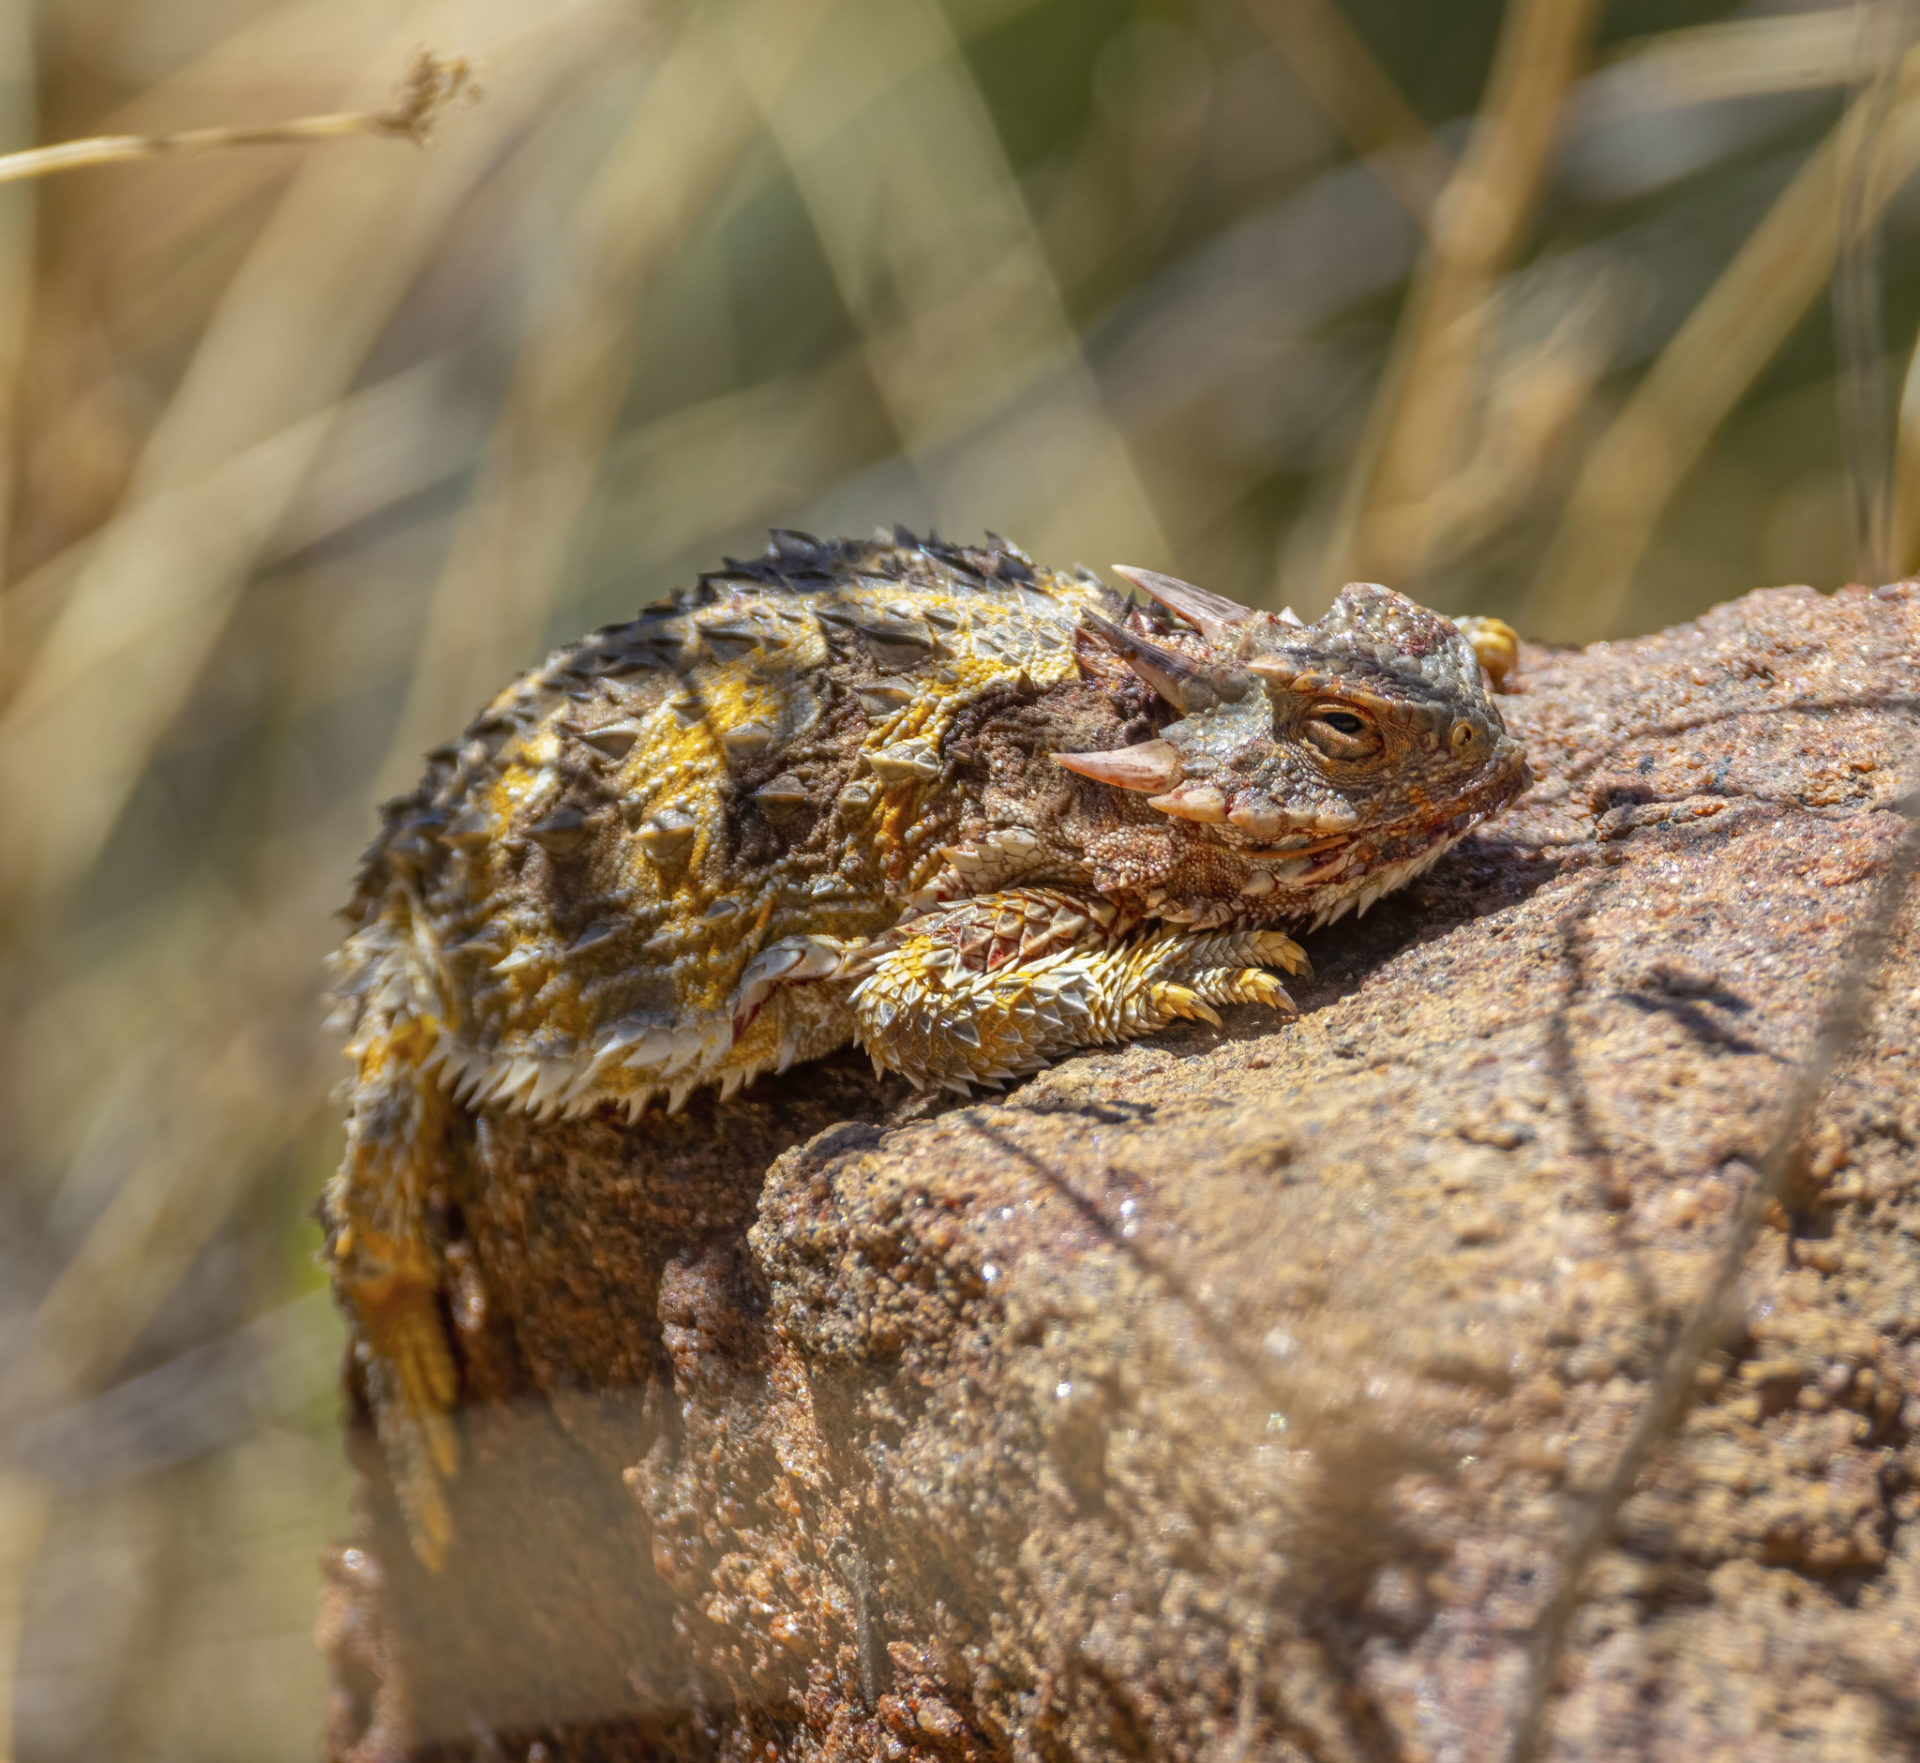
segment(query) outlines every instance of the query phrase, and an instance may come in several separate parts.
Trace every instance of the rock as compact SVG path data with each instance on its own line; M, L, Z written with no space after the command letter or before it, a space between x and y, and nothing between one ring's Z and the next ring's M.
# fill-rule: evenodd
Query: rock
M1291 1026L1257 1013L1067 1063L1001 1097L929 1103L838 1058L641 1129L486 1118L442 1214L467 1395L452 1558L433 1576L409 1554L357 1387L358 1530L328 1591L333 1759L387 1757L1498 1758L1581 1494L1605 1477L1724 1235L1893 847L1920 699L1920 590L1893 589L1761 592L1668 634L1568 654L1531 652L1511 710L1540 780L1519 806L1368 918L1309 939L1319 973ZM1799 1181L1751 1256L1734 1319L1587 1582L1553 1709L1555 1759L1884 1759L1920 1744L1920 994L1911 913L1880 978L1874 1026L1825 1099Z

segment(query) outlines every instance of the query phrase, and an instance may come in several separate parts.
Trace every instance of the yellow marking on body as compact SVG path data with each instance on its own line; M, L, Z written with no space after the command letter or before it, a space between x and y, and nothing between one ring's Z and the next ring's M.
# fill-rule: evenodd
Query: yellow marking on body
M875 838L877 844L891 856L902 843L914 817L915 799L921 786L917 784L908 784L887 792L882 798Z
M873 672L898 677L912 695L889 715L869 715L860 743L868 752L913 739L938 751L960 711L983 693L1024 678L1041 691L1076 672L1068 625L1092 596L1081 583L1044 576L1035 589L933 590L924 582L862 575L816 595L722 588L723 601L644 620L657 642L691 645L697 660L627 676L624 715L642 730L630 749L601 773L610 795L616 870L595 879L667 939L654 959L674 1016L682 1021L726 1010L743 968L773 936L817 931L855 940L882 932L898 914L901 895L932 880L944 861L911 836L935 791L923 780L877 789L870 802L828 805L865 861L841 866L842 898L829 900L776 878L732 875L725 828L731 764L723 737L746 722L763 723L780 743L795 739L824 708L812 678L829 665L850 661L860 679L860 644L823 624L819 612L838 603L872 642ZM499 831L496 840L474 851L480 919L466 921L469 936L493 923L506 933L493 962L524 948L539 958L519 970L494 975L472 954L435 983L462 1032L510 1059L552 1038L589 1049L606 1022L625 1008L603 969L569 967L564 936L551 916L492 902L520 889L519 858L506 851L508 829L547 812L546 792L566 801L562 730L583 700L546 684L534 698L524 685L499 694L493 710L520 719L523 729L473 781L467 798ZM935 633L934 651L888 658L885 636L864 628L897 616L919 616ZM647 821L671 811L687 816L689 838L678 851L656 861L633 836ZM744 617L770 625L761 646L735 653L704 632ZM741 913L708 923L705 913L730 896Z

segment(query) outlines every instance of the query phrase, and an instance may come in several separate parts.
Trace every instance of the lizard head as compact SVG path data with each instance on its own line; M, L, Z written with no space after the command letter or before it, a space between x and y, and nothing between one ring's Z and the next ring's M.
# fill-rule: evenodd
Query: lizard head
M1094 635L1159 695L1172 717L1149 742L1108 752L1055 755L1070 770L1145 796L1150 808L1181 821L1245 858L1250 909L1262 915L1335 916L1349 903L1365 904L1423 868L1481 819L1506 804L1529 780L1522 747L1504 726L1482 658L1497 667L1511 658L1511 633L1487 620L1488 643L1479 650L1454 623L1377 584L1348 584L1326 615L1312 625L1247 608L1170 577L1130 568L1119 571L1182 621L1179 627L1134 613L1122 624L1085 614Z

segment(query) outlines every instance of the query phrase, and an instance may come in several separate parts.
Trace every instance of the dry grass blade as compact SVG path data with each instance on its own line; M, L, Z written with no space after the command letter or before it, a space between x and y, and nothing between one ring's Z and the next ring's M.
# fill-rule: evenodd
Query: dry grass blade
M824 31L817 76L775 92L747 45L746 73L797 185L844 302L866 340L868 365L907 461L922 480L934 525L962 532L994 527L1018 533L1037 555L1168 557L1167 540L1124 438L1108 415L1025 200L957 38L934 0L863 0L837 8Z
M1769 93L1847 85L1874 69L1862 62L1862 41L1855 20L1846 9L1837 7L1684 27L1623 48L1594 82L1597 103L1613 114L1624 115Z
M61 1271L35 1313L29 1350L8 1367L2 1411L9 1422L99 1389L116 1368L136 1336L223 1220L274 1145L296 1124L286 1106L291 1074L263 1051L258 998L247 997L246 1029L221 1047L196 1036L174 1077L165 1119L156 1122L147 1154L128 1169L114 1196ZM280 1017L304 1015L305 987L281 1001ZM162 1097L147 1098L158 1110Z
M1834 269L1844 170L1857 132L1871 120L1872 93L1857 102L1793 179L1720 277L1673 336L1585 460L1560 526L1520 616L1524 627L1550 639L1583 640L1614 630L1657 519L1716 431L1805 314ZM1920 160L1920 56L1910 52L1901 61L1889 119L1857 215L1857 224L1869 224Z
M1406 211L1424 225L1452 170L1451 155L1429 131L1363 41L1330 0L1244 0L1250 16L1283 56L1303 87Z
M32 301L37 215L33 191L17 189L0 198L0 561L7 556L19 448L16 410ZM28 8L12 7L0 12L0 145L30 140L34 132L35 78L32 22ZM0 593L0 658L4 656L13 637L4 593Z
M1509 0L1484 105L1468 148L1435 211L1427 253L1418 270L1358 455L1351 467L1322 575L1329 583L1354 576L1388 580L1415 594L1428 559L1428 525L1382 518L1434 500L1457 468L1472 427L1494 283L1518 251L1539 200L1570 84L1584 59L1598 16L1597 0Z
M1909 794L1894 805L1903 829L1863 922L1852 938L1812 1047L1796 1072L1773 1137L1754 1165L1753 1179L1706 1283L1668 1349L1628 1437L1602 1486L1591 1496L1573 1525L1553 1597L1536 1628L1516 1713L1508 1763L1537 1763L1548 1741L1550 1701L1584 1583L1644 1469L1683 1419L1702 1364L1727 1327L1729 1303L1763 1223L1782 1195L1834 1072L1859 1044L1871 1018L1872 994L1920 862L1920 795Z
M1873 170L1894 98L1900 58L1912 36L1903 0L1856 0L1863 88L1856 97L1859 123L1846 139L1836 266L1832 289L1840 425L1853 506L1856 572L1861 580L1878 583L1889 578L1890 458L1882 389L1883 324L1881 215L1872 201Z
M551 300L522 347L479 479L434 590L402 715L380 778L385 792L410 784L422 750L469 715L535 648L629 383L634 333L648 284L704 220L760 131L758 117L732 66L732 35L753 35L777 87L790 79L824 8L824 0L698 11L657 68L626 131L604 160L576 215Z
M0 184L28 180L78 169L253 146L302 145L357 136L400 138L424 145L445 109L458 98L477 98L480 90L471 64L463 57L439 57L423 51L411 66L392 107L377 111L346 111L295 118L279 124L250 127L206 127L160 134L96 136L0 155Z
M40 1479L0 1469L0 1763L12 1763L14 1753L16 1660L25 1612L29 1579L52 1507L52 1495Z
M755 532L789 519L796 503L861 468L884 441L886 421L873 389L862 349L846 349L804 379L782 379L693 404L623 432L608 450L602 482L603 510L595 531L595 552L619 559L622 579L643 578L669 558L712 553L713 535L739 529Z
M370 179L344 155L306 161L230 287L175 398L139 461L126 505L97 540L0 721L0 784L19 834L0 849L0 914L20 912L56 897L86 871L233 613L255 562L325 437L324 414L338 402L460 200L500 149L545 103L548 89L601 35L607 20L597 8L576 5L526 37L520 74L445 151ZM251 452L266 462L245 503L203 504L210 487L224 487L223 472Z
M1920 337L1908 357L1898 410L1889 523L1889 567L1897 575L1911 574L1920 563Z
M1610 288L1602 281L1577 300L1537 345L1512 349L1488 362L1475 438L1453 472L1426 496L1379 512L1370 529L1375 544L1389 556L1417 550L1426 570L1441 570L1492 537L1516 514L1539 483L1542 461L1552 455L1573 429L1607 365L1614 331Z

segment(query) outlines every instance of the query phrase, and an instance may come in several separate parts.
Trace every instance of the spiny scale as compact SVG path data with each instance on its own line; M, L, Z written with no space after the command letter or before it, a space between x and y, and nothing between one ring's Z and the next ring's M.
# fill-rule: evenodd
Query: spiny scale
M439 1319L444 1270L425 1221L464 1113L512 1108L546 1119L604 1109L632 1122L709 1084L725 1098L757 1076L857 1040L881 1067L930 1085L998 1084L1088 1044L1124 1040L1238 1001L1292 1009L1273 968L1302 973L1306 958L1277 926L1339 917L1421 870L1525 781L1476 655L1510 666L1513 633L1484 620L1472 646L1452 624L1381 588L1355 584L1310 628L1147 571L1125 572L1157 605L1135 607L1088 572L1044 570L1003 540L962 547L894 532L861 543L776 532L770 548L565 649L499 695L457 741L435 750L420 788L391 805L359 879L337 972L355 1071L346 1158L326 1197L330 1252L418 1552L437 1564L452 1535L443 1488L456 1456L457 1363Z
M340 956L343 996L364 1000L399 975L409 1008L431 1027L470 1104L512 1102L538 1113L579 1113L612 1101L635 1113L656 1090L680 1099L700 1081L724 1082L825 1051L816 1008L778 1009L734 1036L735 1000L744 972L762 951L808 935L857 945L889 927L907 896L941 867L937 834L957 817L936 799L943 739L957 712L993 690L1043 691L1073 674L1075 625L1085 609L1116 602L1097 582L1036 569L1017 549L871 542L828 546L783 533L763 558L704 575L696 589L570 647L500 695L413 795L387 807L387 828L369 856L354 909L361 922ZM357 1055L381 1013L361 1011Z

